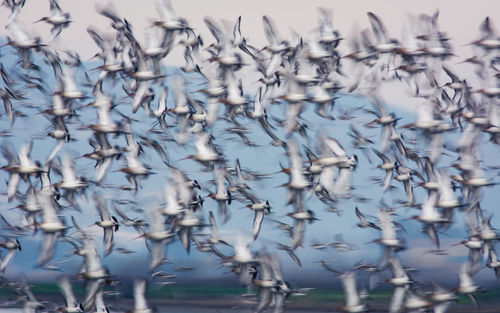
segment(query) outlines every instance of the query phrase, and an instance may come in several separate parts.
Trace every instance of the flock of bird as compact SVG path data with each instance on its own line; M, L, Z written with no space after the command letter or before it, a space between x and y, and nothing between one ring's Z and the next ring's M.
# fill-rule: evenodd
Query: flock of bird
M319 9L319 24L305 37L293 32L291 39L280 36L270 16L262 16L263 30L268 43L263 47L254 47L241 32L241 16L232 24L207 17L204 21L213 38L202 38L186 19L176 16L169 0L156 0L158 15L147 28L145 42L138 37L131 20L121 17L111 5L96 8L98 14L109 21L111 28L104 30L88 25L87 31L98 50L91 62L82 61L75 50L56 51L50 45L73 21L56 0L49 0L51 15L38 20L53 26L48 43L26 31L17 18L26 0L4 0L2 4L13 12L4 24L10 35L0 50L1 96L5 110L2 125L11 125L2 131L2 172L8 179L3 194L0 273L7 273L14 257L23 258L22 240L40 232L40 251L35 265L42 270L62 270L54 260L58 246L82 258L82 269L75 275L60 275L59 284L66 300L63 306L47 306L36 299L26 281L1 277L1 285L14 293L27 311L107 312L103 289L119 280L102 262L110 254L129 254L127 247L118 248L113 237L119 229L133 227L150 253L149 276L135 281L135 313L153 312L145 296L147 282L171 283L172 276L163 271L169 258L165 248L179 240L188 253L192 246L216 259L252 291L245 298L255 312L282 312L288 297L306 292L288 284L275 249L286 251L299 269L302 263L296 252L304 248L308 231L318 219L318 208L358 217L357 227L373 232L383 256L374 264L362 260L344 271L324 258L319 269L338 277L344 286L345 304L337 310L345 312L370 311L369 292L383 284L392 286L393 294L387 307L389 312L445 312L463 294L472 298L483 289L473 279L483 268L500 278L500 263L494 247L499 238L491 222L492 215L480 206L485 193L495 188L491 173L497 174L499 169L480 157L484 145L500 145L499 69L500 38L487 17L480 26L478 38L469 42L473 56L465 60L474 70L474 84L453 71L450 59L457 61L449 36L439 28L439 14L412 16L404 39L391 38L380 17L368 12L370 27L345 38L334 28L330 9ZM463 244L469 253L458 272L459 285L450 290L433 281L420 281L404 266L401 255L413 248L404 240L414 235L403 227L416 221L420 223L434 254L447 254L440 242L441 235L453 226L464 226ZM399 117L390 111L380 94L380 86L396 82L408 88L408 97L419 100L415 122L398 126ZM379 176L371 178L380 201L374 218L363 207L368 200L353 182L362 164L372 164ZM275 224L288 241L256 251L250 245L259 241L262 222ZM252 236L240 236L223 228L237 213L235 205L251 210L254 220L238 227ZM287 175L288 181L279 187L287 190L287 199L275 199L263 190L266 180ZM349 107L337 115L335 102L351 95L367 99L371 105ZM228 148L228 142L237 143L243 152L261 149L253 164L244 164L234 157L239 152ZM161 65L173 50L183 50L185 63L173 70ZM314 243L311 248L347 251L352 249L339 235L334 243ZM52 140L55 145L44 159L33 160L32 147ZM163 204L148 208L138 201L141 194L154 192L163 198ZM141 186L157 174L167 177L163 190L148 191ZM323 127L316 127L302 116L312 114L324 125L349 125L332 135ZM69 278L85 282L85 297L76 301ZM14 127L25 120L39 133L36 137L25 137ZM360 293L358 273L365 271L371 275L369 290ZM76 215L91 216L97 212L100 217L93 227L83 227ZM273 162L274 174L252 169L262 162ZM85 160L95 161L95 173L77 170ZM90 229L103 228L102 247ZM282 154L282 159L269 160L265 155L272 150ZM51 122L48 131L39 130L41 117ZM87 151L83 156L68 152L76 146ZM122 186L108 182L111 175L115 182L125 177L128 183ZM384 271L392 274L385 283L376 279ZM341 223L342 217L330 214L328 223ZM8 139L15 135L26 142L13 144ZM379 131L378 139L365 133ZM393 202L386 204L388 195L395 195ZM346 207L349 200L359 207ZM173 151L183 157L173 160ZM413 189L422 188L421 198ZM148 166L146 159L159 161ZM352 146L341 145L349 138ZM95 112L98 118L85 118ZM99 64L90 70L87 64ZM249 83L247 77L259 77ZM271 218L271 203L275 218Z

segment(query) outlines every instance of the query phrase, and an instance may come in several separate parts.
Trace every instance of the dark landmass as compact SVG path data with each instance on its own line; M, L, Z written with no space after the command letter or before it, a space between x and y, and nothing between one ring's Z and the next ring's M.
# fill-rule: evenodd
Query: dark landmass
M242 287L177 285L173 284L159 287L152 285L147 293L147 298L150 306L156 308L158 312L218 312L251 311L255 305L257 290L248 290ZM344 301L343 289L312 289L305 295L291 295L288 299L286 305L286 311L301 312L334 312L343 305ZM481 308L478 309L469 297L460 295L458 301L451 305L447 313L484 312L500 312L500 288L495 288L475 295ZM134 302L131 286L106 286L105 291L105 301L112 312L125 312L133 308ZM37 299L43 302L52 303L55 307L64 303L57 284L33 284L31 288ZM393 292L388 290L377 290L371 293L367 301L372 312L387 312L387 307ZM0 287L0 295L1 303L10 303L14 307L15 294L8 290ZM81 299L85 293L82 285L74 285L74 290L76 297Z

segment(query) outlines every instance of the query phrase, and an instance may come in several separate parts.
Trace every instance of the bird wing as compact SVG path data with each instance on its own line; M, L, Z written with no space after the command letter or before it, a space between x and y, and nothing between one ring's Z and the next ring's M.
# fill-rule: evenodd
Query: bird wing
M86 312L92 310L95 304L96 304L96 300L98 297L98 293L102 292L101 291L101 288L104 282L101 278L96 280L87 280L85 286L85 298L83 303L84 311ZM101 296L101 301L102 299L102 294Z
M145 280L136 280L134 284L134 295L135 307L135 311L139 312L144 311L149 309L146 301L145 294L147 285Z
M170 2L170 0L157 0L156 3L156 7L161 18L165 21L172 21L177 19L177 18Z
M384 43L388 42L387 33L387 32L384 25L380 19L380 18L371 12L367 13L374 35L376 36L378 43Z
M366 221L366 219L364 215L359 211L358 207L355 207L355 212L356 216L360 219L361 223L367 222Z
M291 245L292 249L294 249L300 246L302 246L303 237L304 233L304 221L300 220L298 220L295 225L292 236L292 241Z
M398 287L394 288L393 294L391 298L391 301L389 307L389 313L394 313L401 312L403 306L403 302L404 300L407 287L405 286L403 287Z
M151 252L151 256L150 269L153 270L157 268L164 262L165 254L165 243L162 241L155 241L154 240L153 245Z
M356 289L356 285L355 276L353 272L346 272L341 275L343 285L346 299L346 306L349 307L354 307L359 305L360 303L359 295Z
M267 309L271 303L272 299L272 291L268 288L262 288L259 293L259 298L256 310L255 313L260 313Z
M208 28L211 33L219 44L223 43L225 40L224 32L222 32L220 28L213 20L209 18L205 18L204 21Z
M447 302L443 302L435 304L434 304L433 308L433 312L436 313L444 313L446 312L448 308L452 303L451 301L445 301Z
M66 302L66 306L69 307L76 307L77 303L72 290L70 282L67 276L63 276L58 282L60 288L62 292Z
M383 162L384 163L390 163L390 159L384 154L375 149L372 149L372 150Z
M335 139L334 138L324 137L323 140L325 144L335 155L339 157L343 156L347 157L347 153L346 152L339 142Z
M277 34L275 30L275 27L272 21L267 16L263 16L263 20L265 35L271 46L277 45L280 43Z
M260 231L261 226L264 216L264 212L260 210L259 211L255 211L255 213L253 223L253 236L254 240L256 240Z
M49 261L51 260L55 250L55 246L58 234L56 233L44 233L44 237L42 241L41 252L40 250L38 261L38 265L41 266L45 264Z
M111 217L107 209L103 198L99 194L95 194L94 197L95 203L96 201L97 209L98 209L102 220L105 221L111 220Z
M0 272L3 273L4 273L8 264L13 258L15 254L16 250L17 249L12 249L10 250L9 250L6 256L1 260L0 267Z
M108 227L107 227L105 228L104 229L104 234L103 239L104 253L105 255L109 255L111 253L113 245L113 229Z

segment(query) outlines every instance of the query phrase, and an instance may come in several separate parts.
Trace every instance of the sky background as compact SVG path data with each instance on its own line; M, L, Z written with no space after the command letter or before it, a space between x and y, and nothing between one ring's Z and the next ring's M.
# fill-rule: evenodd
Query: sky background
M467 64L460 64L464 59L472 56L469 43L478 36L480 23L488 16L493 23L500 20L500 2L492 0L466 1L431 0L415 1L359 1L321 1L317 0L305 1L267 0L243 1L217 0L205 1L189 0L177 1L173 0L172 5L177 15L186 18L191 26L208 42L214 41L203 20L207 16L219 21L225 20L231 29L238 16L242 16L242 32L250 44L261 47L266 43L262 23L262 16L266 15L272 18L281 37L291 38L291 29L302 36L307 36L318 24L318 7L332 9L334 27L340 31L342 37L349 39L355 33L370 26L366 13L373 12L382 19L391 37L401 38L411 17L422 13L431 15L439 9L439 25L450 37L457 57L452 59L454 69L471 83L475 81L472 68ZM63 10L71 13L72 23L50 45L55 48L77 50L83 59L89 59L96 54L97 48L86 30L90 24L105 32L107 27L111 33L108 19L96 13L96 8L110 5L115 7L118 14L132 22L134 33L140 41L145 39L145 30L158 16L154 0L136 1L132 0L106 1L91 0L85 1L73 1L61 0L60 5ZM27 29L47 40L50 36L50 26L46 23L31 24L44 16L50 15L48 1L28 1L17 18L24 23ZM412 111L419 101L409 98L397 84L383 84L382 98L388 103ZM174 49L162 62L167 65L181 65L183 61L183 49ZM6 7L0 7L0 21L7 20L10 12ZM339 49L343 54L350 52L348 44L344 43ZM0 36L8 36L8 30L0 26Z
M489 15L494 24L500 20L500 1L245 1L171 1L178 16L185 17L208 44L214 41L203 21L203 17L228 20L231 26L238 16L242 16L242 32L250 44L260 47L266 43L262 23L262 15L268 15L273 19L282 37L290 38L290 28L304 36L317 26L317 7L331 8L333 12L333 24L347 40L351 32L370 26L365 12L371 11L382 18L391 36L400 38L408 15L422 13L431 14L440 9L439 26L450 35L457 56L448 61L455 70L466 76L473 74L469 65L457 64L472 54L467 44L477 38L479 24ZM354 202L350 200L340 202L341 216L324 212L325 207L316 200L310 200L307 205L317 213L320 220L311 225L306 225L306 243L296 251L305 266L300 270L283 251L277 252L282 260L285 277L290 280L331 284L333 275L326 274L317 261L328 258L341 270L349 268L354 261L365 260L375 263L379 256L379 246L366 244L379 236L376 230L362 230L355 227ZM442 246L448 248L448 256L423 254L431 248L430 242L420 231L419 222L403 220L416 212L403 210L401 219L407 229L405 236L411 248L400 254L406 265L418 268L423 278L437 277L440 283L457 284L456 272L467 253L466 247L450 245L464 238L463 225L457 223L441 237ZM90 24L102 30L109 28L109 20L95 13L95 5L102 1L59 1L62 9L71 13L73 23L50 45L55 48L76 50L85 61L84 67L91 70L96 64L91 58L98 50L85 29ZM231 166L238 157L243 167L266 173L273 173L279 170L278 163L289 164L281 149L268 146L268 139L261 130L250 125L253 132L252 137L262 146L250 149L225 138L216 138L216 144L223 144ZM188 257L179 241L168 247L167 257L174 259L174 264L166 266L171 270L180 265L194 266L197 270L177 274L181 278L212 282L214 277L225 278L224 269L216 270L218 258L201 254L194 249ZM14 137L5 139L17 148L35 135L32 157L38 160L45 159L55 144L54 140L40 136L40 130L48 128L49 122L39 115L16 120ZM119 244L137 252L126 256L114 254L104 259L114 274L128 274L131 265L148 263L143 240L133 240L137 235L133 230L123 227L114 235ZM146 210L158 206L161 201L163 185L170 175L152 150L147 150L145 161L158 173L143 182L143 188L137 196L139 205ZM353 183L357 192L373 201L358 206L367 215L375 215L381 194L380 188L375 188L368 178L383 174L375 168L379 161L373 154L374 165L361 158ZM154 1L131 1L121 0L114 2L119 14L131 21L135 35L142 41L144 29L157 17ZM286 174L276 174L273 178L251 186L262 191L262 198L270 201L274 218L291 224L292 219L283 217L293 209L284 205L287 190L275 187L288 181ZM408 91L404 83L385 84L381 93L391 110L403 118L401 125L414 121L415 99L408 98ZM22 272L29 272L34 277L43 278L54 277L53 273L33 268L40 239L39 234L31 238L22 238L23 250L8 269L7 275L15 276ZM303 115L310 126L310 141L301 143L315 145L314 136L320 130L339 140L350 154L354 153L346 133L350 122L338 121L334 124L318 117L310 110ZM47 1L28 1L18 18L29 29L43 38L49 38L51 28L44 23L30 24L50 13ZM236 202L230 206L232 219L221 228L222 235L233 240L238 232L247 237L251 232L252 213ZM192 144L182 148L174 146L166 152L174 163L204 183L205 190L215 188L206 182L214 177L211 173L201 173L198 163L178 160L194 151ZM251 246L254 250L273 247L275 242L288 243L289 239L269 221L264 221L262 232L258 241ZM71 133L79 142L67 144L59 154L79 156L92 150L86 142L91 133L77 130L77 125L70 125ZM335 234L343 233L346 241L361 248L344 254L331 248L324 252L311 250L310 243L333 241ZM74 211L74 215L100 242L101 230L91 224L99 219L97 211L90 203L82 202L83 214ZM365 98L353 96L341 96L336 103L335 116L350 108L370 105ZM489 164L497 162L498 147L487 143L487 139L484 135L481 156ZM490 213L496 209L495 194L500 188L496 187L486 190L483 208ZM163 62L168 67L183 64L182 49L176 49ZM79 173L93 177L93 163L80 158L76 163ZM104 182L118 185L126 183L122 173L110 172ZM488 285L495 282L494 276L490 270L483 270L475 277ZM116 95L119 111L130 113L130 100ZM7 209L12 206L4 201L1 206L3 215L14 220L19 212ZM95 119L95 110L87 109L82 112L81 120L88 124ZM13 51L6 47L1 49L2 63L13 66L14 60L5 55ZM59 243L56 259L65 259L69 245ZM66 270L79 271L80 258L73 257ZM30 99L31 104L47 106L49 97ZM143 133L152 125L135 123L132 130ZM53 85L52 69L45 67L43 71L49 85ZM394 183L399 189L398 193L383 195L389 201L402 195L402 186ZM254 97L251 80L247 79L244 86L250 98ZM10 12L4 7L0 7L0 21L6 21ZM204 211L217 210L215 202L207 199ZM362 130L369 136L379 137L380 129ZM283 107L275 106L270 113L282 117ZM193 90L199 86L199 79L190 75ZM0 122L0 129L7 129L9 124L5 116ZM7 36L9 31L0 26L0 38ZM372 116L360 115L359 122L368 122ZM443 156L441 166L446 166L453 160ZM105 193L108 198L122 197L121 193ZM124 161L114 162L112 170L118 169ZM146 116L140 111L133 117L140 120ZM82 71L76 73L77 81L83 82ZM350 49L346 43L339 49L345 53ZM417 190L418 199L422 201L424 192ZM124 138L118 138L115 143L125 145ZM2 182L7 178L3 171L0 176ZM215 133L223 131L221 124ZM2 191L6 190L6 185L0 185ZM457 137L449 136L452 143ZM462 221L459 213L455 220ZM493 223L499 224L496 215Z
M333 25L346 37L355 27L364 28L370 26L366 14L371 11L380 17L393 37L400 37L403 27L408 20L408 14L432 14L438 9L440 13L439 20L440 27L449 34L459 55L467 49L463 46L478 34L478 26L488 15L494 23L500 19L500 3L494 0L462 1L432 1L428 0L416 1L358 1L321 1L315 0L307 1L265 0L243 1L215 0L205 1L187 0L177 1L173 0L172 5L177 15L186 18L191 26L205 38L211 37L203 21L207 15L218 20L225 19L233 24L238 16L242 16L242 31L251 43L261 47L265 42L262 24L262 16L267 15L273 18L281 35L289 38L291 28L305 37L317 24L317 7L331 8L333 15ZM82 57L91 57L95 52L95 46L86 32L87 25L92 24L99 28L108 27L109 23L107 19L97 14L95 10L95 5L102 5L108 2L96 0L82 1L61 0L60 5L63 10L70 12L73 22L61 35L54 44L78 50ZM132 22L135 32L140 33L158 17L154 1L121 0L113 2L119 14ZM49 13L48 1L28 1L18 17L28 25ZM40 35L48 39L50 27L43 23L30 26ZM0 20L7 20L10 11L5 7L0 10ZM166 63L180 61L169 55L166 59ZM7 34L5 29L0 29L0 37Z

